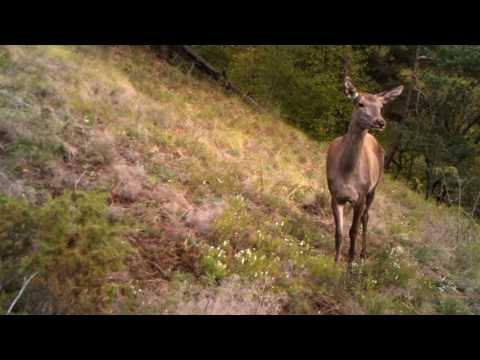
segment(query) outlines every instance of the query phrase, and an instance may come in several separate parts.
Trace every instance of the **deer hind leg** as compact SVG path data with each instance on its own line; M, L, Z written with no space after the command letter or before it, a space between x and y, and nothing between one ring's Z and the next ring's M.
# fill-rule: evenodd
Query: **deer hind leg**
M365 260L367 257L367 234L369 218L369 211L372 204L375 196L375 192L371 192L373 193L368 194L366 199L366 203L364 213L362 217L362 224L363 232L362 247L361 258Z
M332 197L332 210L334 217L336 229L336 233L335 237L336 243L336 251L335 262L338 263L340 259L342 241L343 239L343 233L344 213L343 215L344 205L338 204Z
M350 242L349 260L349 264L351 264L355 257L356 239L358 234L358 230L362 217L364 213L365 205L365 199L361 197L354 207L354 212L352 225L350 231L350 236L351 244Z

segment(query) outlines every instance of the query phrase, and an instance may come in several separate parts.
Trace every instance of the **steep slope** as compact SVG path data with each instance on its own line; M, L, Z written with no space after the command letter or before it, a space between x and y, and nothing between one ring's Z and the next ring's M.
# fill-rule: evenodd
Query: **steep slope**
M480 272L478 230L476 224L458 209L446 209L427 203L400 183L386 177L372 210L370 240L371 256L365 264L357 264L352 275L332 263L333 229L325 178L325 144L318 144L285 123L276 114L259 114L205 81L197 80L160 61L149 51L142 48L82 46L7 46L0 49L0 191L12 197L28 199L32 207L40 207L50 195L55 197L68 190L108 193L109 222L122 225L121 238L133 246L134 252L125 258L125 269L112 273L108 281L117 289L112 305L97 310L101 312L238 314L453 313L477 312Z

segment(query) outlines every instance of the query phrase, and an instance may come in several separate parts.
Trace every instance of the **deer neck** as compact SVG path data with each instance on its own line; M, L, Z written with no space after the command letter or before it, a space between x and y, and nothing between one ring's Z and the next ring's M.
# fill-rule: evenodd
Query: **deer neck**
M357 126L354 120L350 125L347 133L344 138L344 149L341 161L341 166L344 174L349 174L355 171L360 160L361 155L365 140L368 130L361 129Z

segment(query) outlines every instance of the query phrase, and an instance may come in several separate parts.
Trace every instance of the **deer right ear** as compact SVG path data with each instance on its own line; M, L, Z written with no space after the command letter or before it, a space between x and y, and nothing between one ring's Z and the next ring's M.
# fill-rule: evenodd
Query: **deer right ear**
M345 95L349 98L354 100L358 97L358 93L356 88L353 83L350 77L345 77L344 85L344 89Z

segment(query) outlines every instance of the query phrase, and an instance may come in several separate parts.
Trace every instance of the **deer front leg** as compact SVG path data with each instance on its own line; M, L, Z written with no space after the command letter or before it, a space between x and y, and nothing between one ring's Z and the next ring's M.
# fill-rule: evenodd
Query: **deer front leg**
M369 218L369 214L367 209L366 208L362 217L362 223L363 233L362 246L361 259L364 260L367 258L367 231Z
M332 197L332 210L334 217L336 229L336 233L335 237L336 243L336 252L335 261L338 265L339 259L340 261L341 248L343 237L343 227L344 215L343 213L344 205L339 205Z
M363 216L362 215L363 238L362 247L361 258L365 260L367 257L367 234L369 218L369 211L374 199L375 195L374 191L373 193L367 195L366 204Z
M355 257L355 251L356 239L358 234L358 230L363 213L364 215L365 205L365 201L363 197L355 205L352 225L350 231L350 236L351 244L350 242L349 260L349 264L351 264Z

